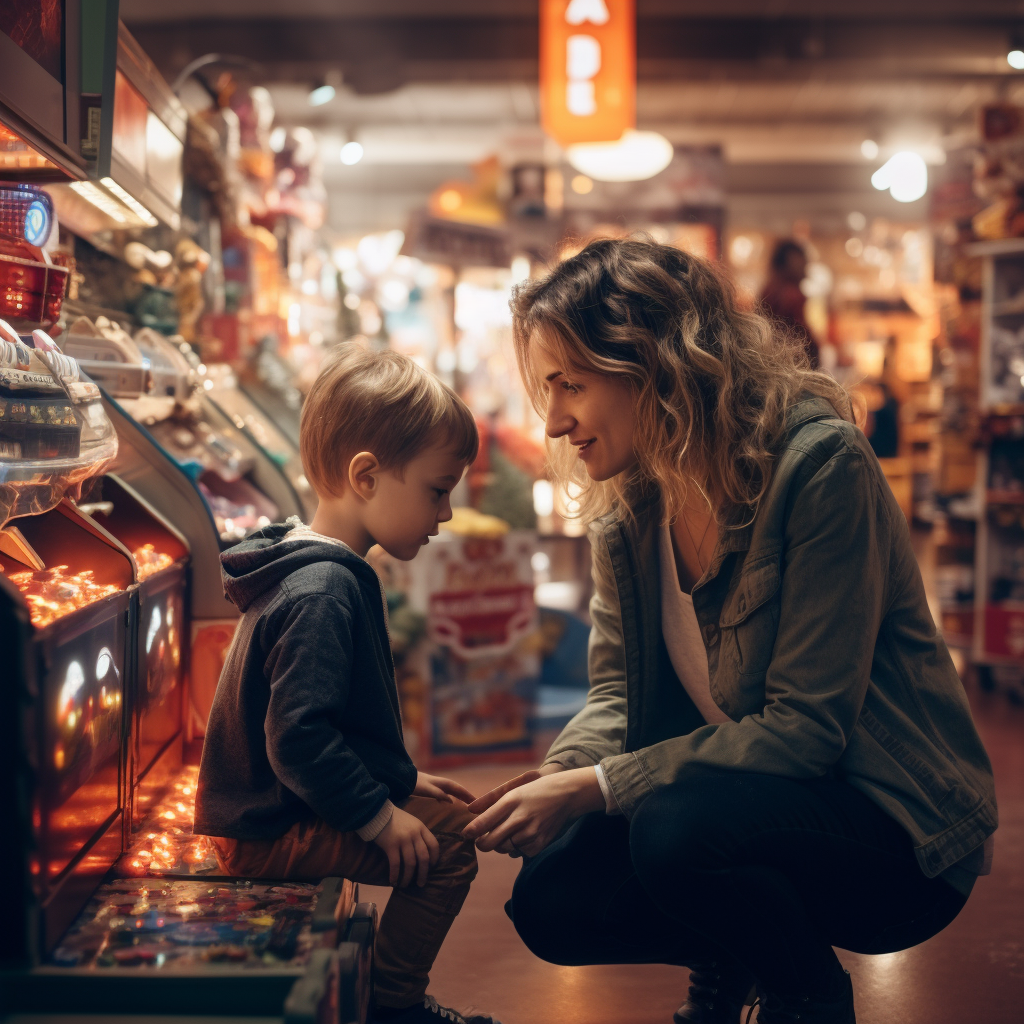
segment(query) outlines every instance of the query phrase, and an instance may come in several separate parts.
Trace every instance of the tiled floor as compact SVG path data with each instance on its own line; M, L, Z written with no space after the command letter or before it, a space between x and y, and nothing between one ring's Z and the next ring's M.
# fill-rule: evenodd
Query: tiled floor
M878 957L839 954L853 975L859 1024L1021 1024L1024 1020L1024 709L1010 707L1001 696L972 693L976 719L995 767L1001 818L993 874L980 880L964 911L948 929L927 943L902 953ZM668 1024L686 989L686 971L669 966L566 968L543 963L526 950L503 912L519 863L495 854L482 855L479 878L435 965L431 990L441 1001L462 1009L472 1005L497 1015L506 1024ZM476 793L483 792L521 769L514 766L487 766L449 772ZM363 888L376 901L382 906L388 890Z

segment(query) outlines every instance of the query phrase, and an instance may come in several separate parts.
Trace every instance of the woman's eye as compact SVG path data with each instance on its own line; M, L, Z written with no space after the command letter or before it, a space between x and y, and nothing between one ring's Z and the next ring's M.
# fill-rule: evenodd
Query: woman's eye
M579 387L569 382L562 382L562 388L570 394L575 395L579 393Z

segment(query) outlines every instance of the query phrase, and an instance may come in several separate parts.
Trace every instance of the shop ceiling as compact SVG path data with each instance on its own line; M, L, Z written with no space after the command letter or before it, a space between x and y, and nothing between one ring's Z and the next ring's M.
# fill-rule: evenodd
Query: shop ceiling
M731 215L785 221L793 215L838 215L844 207L879 212L894 201L870 189L860 143L867 137L889 146L912 144L940 158L942 149L971 138L977 103L995 98L1024 99L1024 84L1004 57L1017 26L1024 27L1024 5L1016 0L798 0L638 0L638 126L659 131L678 144L721 143L726 157ZM536 89L538 36L535 0L183 0L121 0L121 15L169 80L194 58L208 52L240 55L259 64L261 80L271 88L281 123L306 125L322 133L328 154L347 138L358 137L366 150L363 164L327 166L326 179L344 198L332 204L332 221L341 228L398 223L436 184L492 151L527 158L541 146ZM342 84L334 100L317 109L306 102L310 86L334 74ZM890 215L921 213L897 207Z

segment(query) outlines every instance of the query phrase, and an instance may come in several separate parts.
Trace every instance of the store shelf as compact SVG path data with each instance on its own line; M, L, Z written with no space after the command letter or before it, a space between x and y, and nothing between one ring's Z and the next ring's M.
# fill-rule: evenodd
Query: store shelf
M990 490L986 492L986 503L989 505L1024 505L1024 492L1012 491L1002 491Z

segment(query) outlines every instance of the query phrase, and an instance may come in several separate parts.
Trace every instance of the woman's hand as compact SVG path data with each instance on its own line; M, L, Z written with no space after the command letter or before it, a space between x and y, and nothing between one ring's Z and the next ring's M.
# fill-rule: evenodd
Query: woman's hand
M475 801L470 809L481 814L463 830L462 835L476 841L477 849L533 856L545 848L559 833L568 821L589 812L605 809L605 802L593 767L566 770L561 767L546 766L551 770L544 774L538 771L527 772Z
M478 798L470 804L469 809L473 814L478 814L491 807L503 796L512 790L542 777L566 770L564 766L558 763L552 763L535 770L530 770L506 782Z
M452 804L454 796L468 804L474 802L475 798L473 794L455 781L444 777L433 776L422 772L418 772L413 795L428 797Z
M426 826L414 816L396 807L389 822L373 841L386 854L389 864L389 884L394 887L406 887L415 877L418 887L425 884L430 867L436 862L440 852L437 840Z

